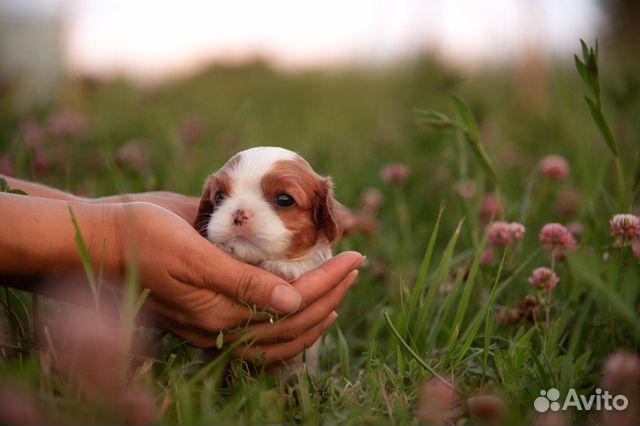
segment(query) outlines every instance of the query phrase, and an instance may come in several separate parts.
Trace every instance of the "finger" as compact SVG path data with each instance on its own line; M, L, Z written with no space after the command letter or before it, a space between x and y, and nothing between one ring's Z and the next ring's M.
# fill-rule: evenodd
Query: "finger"
M352 251L347 251L339 254L323 264L319 267L305 274L293 283L294 287L299 291L303 299L303 306L310 305L327 293L345 279L350 272L362 266L364 258L360 253Z
M245 327L251 324L268 320L271 316L264 312L255 312L221 295L204 288L195 287L180 283L176 283L176 290L181 289L175 293L172 299L161 298L152 292L150 297L145 304L145 310L153 312L159 317L172 320L179 324L195 329L206 335L216 334L221 330L225 331L239 327Z
M270 365L276 363L282 363L291 358L301 353L306 349L310 347L321 337L322 333L336 321L338 314L333 313L323 322L315 326L298 338L290 342L280 344L253 346L246 348L239 348L234 351L235 356L249 362L255 362L262 364Z
M202 333L197 330L181 324L165 317L161 322L165 329L169 330L173 334L183 340L188 344L200 348L210 348L216 346L216 342L217 336L215 335Z
M250 306L254 306L258 309L266 308L277 313L289 313L297 311L301 304L302 298L301 294L286 281L272 273L237 260L203 238L198 238L190 242L196 245L195 250L186 250L182 252L182 264L187 266L174 274L176 278L182 281L210 289L220 293L233 300L239 299Z
M353 285L358 275L358 271L354 270L339 285L328 294L296 314L274 324L263 323L253 325L247 328L246 332L252 332L255 337L255 342L263 344L274 343L281 343L294 340L316 325L322 322L332 314L342 302L348 291ZM225 336L225 340L234 341L242 337L244 333L231 333Z

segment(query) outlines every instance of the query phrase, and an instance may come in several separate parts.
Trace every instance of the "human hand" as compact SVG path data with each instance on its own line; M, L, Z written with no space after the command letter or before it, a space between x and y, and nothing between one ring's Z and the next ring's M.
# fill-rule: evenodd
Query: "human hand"
M350 268L362 266L363 257L357 252L343 252L314 270L305 274L292 284L303 294L303 307L298 312L275 323L266 323L253 324L242 330L236 330L224 336L225 344L234 342L240 339L245 339L245 345L237 348L234 353L237 357L250 361L258 360L268 365L280 362L286 363L307 348L311 347L327 328L333 324L338 316L336 310L358 277L358 270ZM249 345L256 348L256 350L247 349Z
M311 345L336 318L334 311L340 304L355 281L358 268L362 265L363 257L355 252L342 253L319 268L306 274L292 284L271 273L236 260L199 235L192 226L175 215L148 203L122 203L124 215L113 225L120 235L118 246L129 250L117 250L120 254L133 251L137 258L141 286L151 290L146 307L155 313L164 327L198 347L213 347L220 331L233 330L252 323L248 329L255 332L254 343L260 344L268 363L291 358ZM275 324L257 324L265 318L246 306L255 306L257 310L266 308L274 312L287 314L302 310ZM236 340L239 333L230 333L228 342ZM238 349L235 356L244 357L244 352ZM121 258L119 268L123 269L125 258ZM235 303L240 298L246 305Z

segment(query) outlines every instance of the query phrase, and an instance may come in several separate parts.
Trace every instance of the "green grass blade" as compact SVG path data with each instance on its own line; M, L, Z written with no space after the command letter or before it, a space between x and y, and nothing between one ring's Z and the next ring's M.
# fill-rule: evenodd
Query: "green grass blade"
M389 315L388 311L384 310L383 315L392 332L399 342L419 364L434 376L438 378L448 385L450 386L449 382L441 376L418 355L407 343L401 336L393 324Z
M475 139L477 139L479 134L477 125L476 120L472 111L461 99L456 96L451 96L458 114L465 128L470 135Z
M463 359L470 348L477 335L484 318L485 318L494 302L504 265L506 257L509 251L507 246L504 251L499 267L491 292L489 298L481 310L465 333L462 339L462 343L458 352L454 365L458 365Z
M608 147L612 154L617 158L619 155L618 147L611 130L603 114L601 105L589 97L585 96L584 98L588 106L595 124Z
M568 259L572 273L576 275L576 280L582 282L599 295L602 302L608 303L612 308L612 313L628 324L635 332L637 336L640 336L640 319L632 307L601 279L599 273L594 269L593 265L599 264L599 261L592 256L586 256L582 254L572 254Z
M581 78L585 84L589 87L590 87L590 82L587 70L585 64L581 61L580 60L577 55L574 55L574 62L577 70Z
M485 318L485 331L483 349L482 377L484 382L487 372L487 368L489 356L489 352L494 325L494 317L491 313L491 310L487 310Z
M635 193L640 183L640 149L636 157L633 175L632 192Z
M407 318L413 318L420 300L425 285L427 280L427 276L430 265L433 252L439 231L442 216L445 208L443 203L441 206L436 221L432 231L428 245L424 255L416 281L411 293L408 301Z
M132 314L135 318L139 312L147 298L151 290L147 289L143 289L143 291L139 294L137 299L133 307L133 311Z
M496 298L517 278L518 278L526 268L530 265L533 260L537 257L541 250L541 248L537 248L523 261L519 265L511 274L508 278L507 277L499 287L496 293Z
M339 327L336 327L338 336L339 357L343 376L350 377L351 370L350 361L350 355L349 346L347 341Z
M230 344L226 350L215 358L215 359L203 367L187 380L186 384L190 387L194 386L206 378L210 377L216 368L224 367L230 359L233 351L241 345L250 340L253 336L253 332L248 332L237 340Z
M461 285L463 279L462 274L458 274L456 277L453 288L448 293L440 305L440 307L432 324L431 329L427 338L427 347L433 347L435 341L446 322L449 317L454 306L458 300L463 286ZM446 327L444 331L448 329Z
M485 231L482 241L476 251L464 288L454 319L451 335L448 345L448 350L451 351L456 343L465 315L467 312L479 268L481 255L486 245L488 232Z
M435 128L439 128L443 129L459 127L457 123L453 122L449 117L442 113L435 111L430 110L416 109L416 112L421 118L425 123Z
M537 173L535 171L530 174L527 180L525 190L522 199L520 207L519 220L520 223L527 223L528 216L530 208L531 208L533 191L534 184L536 180Z
M100 288L91 262L91 258L76 217L71 207L69 205L68 208L73 226L75 230L75 243L80 255L81 261L86 274L94 301L95 307L99 314L100 310Z
M423 336L428 317L431 312L434 301L439 288L449 274L453 253L457 243L464 220L463 218L458 224L443 254L439 264L434 278L430 283L422 304L419 309L417 319L414 325L418 331L412 334L418 339Z
M587 301L581 304L581 307L573 326L568 346L568 353L575 357L579 348L581 341L589 315L593 301L590 297Z

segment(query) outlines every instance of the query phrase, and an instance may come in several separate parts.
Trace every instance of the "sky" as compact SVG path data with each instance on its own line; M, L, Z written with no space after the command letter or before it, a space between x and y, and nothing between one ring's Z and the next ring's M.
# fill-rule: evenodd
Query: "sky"
M505 60L526 49L537 47L552 54L565 55L576 50L579 38L593 39L601 20L596 0L328 0L319 1L280 0L0 0L0 8L11 10L14 15L63 16L65 21L66 59L71 68L97 73L117 71L140 75L159 75L177 72L214 60L241 60L258 55L269 58L279 66L293 68L341 64L354 62L386 63L428 48L453 63L470 64Z

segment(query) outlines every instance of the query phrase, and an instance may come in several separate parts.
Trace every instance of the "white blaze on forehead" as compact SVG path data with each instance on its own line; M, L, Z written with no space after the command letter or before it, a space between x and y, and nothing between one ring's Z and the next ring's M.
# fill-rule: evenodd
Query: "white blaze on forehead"
M276 162L284 160L293 160L301 158L299 155L292 151L278 147L256 147L238 153L240 160L229 174L233 181L233 189L234 193L239 194L246 191L253 192L259 191L262 195L261 181L264 176L270 171Z

